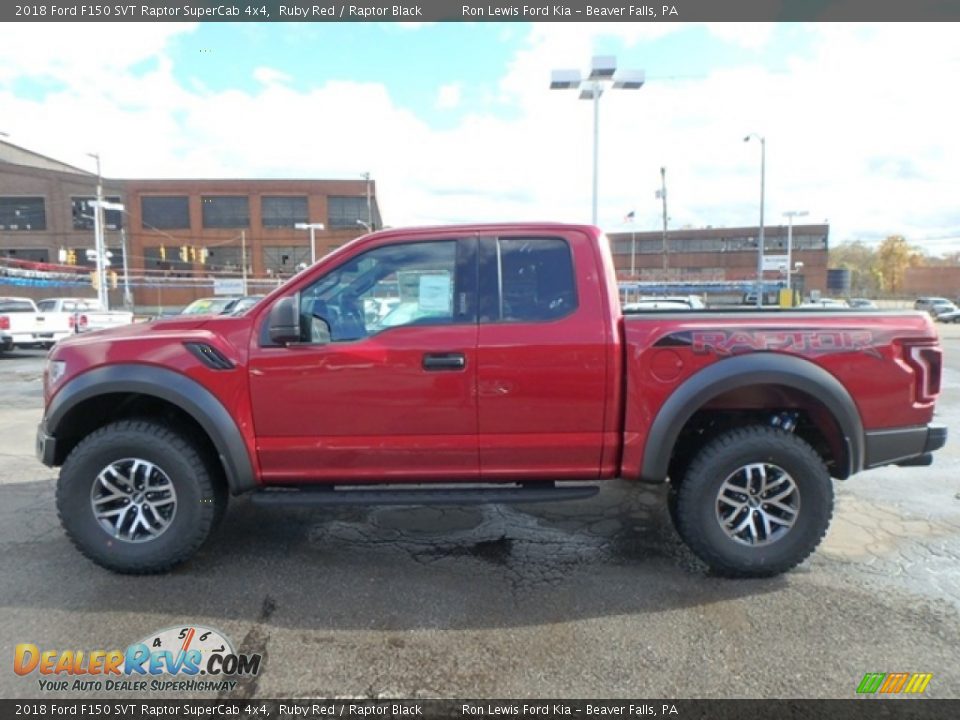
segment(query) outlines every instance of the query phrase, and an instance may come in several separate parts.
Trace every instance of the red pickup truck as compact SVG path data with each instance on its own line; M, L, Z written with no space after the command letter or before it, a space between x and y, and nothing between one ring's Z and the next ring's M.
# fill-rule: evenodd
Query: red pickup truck
M917 312L700 310L622 314L608 241L596 227L555 224L499 224L380 231L360 238L311 266L240 316L181 317L71 337L50 351L44 378L45 413L37 433L37 455L47 466L61 466L56 502L65 531L81 552L102 566L124 573L162 572L192 556L223 515L229 494L252 493L255 502L281 504L535 502L586 497L598 491L598 479L623 478L648 483L669 482L668 507L681 538L716 572L730 576L768 576L788 570L810 555L827 530L833 503L832 481L883 464L926 465L946 440L946 427L931 423L941 375L941 349L929 316Z

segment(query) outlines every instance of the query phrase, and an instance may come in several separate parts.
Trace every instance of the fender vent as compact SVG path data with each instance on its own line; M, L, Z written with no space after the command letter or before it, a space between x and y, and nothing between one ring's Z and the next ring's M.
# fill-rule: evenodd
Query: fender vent
M204 364L214 370L229 370L234 368L234 364L218 350L210 345L204 343L190 342L184 343L186 348Z

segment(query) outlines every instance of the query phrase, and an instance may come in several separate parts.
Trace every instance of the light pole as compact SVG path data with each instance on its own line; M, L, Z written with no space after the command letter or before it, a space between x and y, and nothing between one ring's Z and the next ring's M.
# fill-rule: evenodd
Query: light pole
M100 157L98 153L88 153L87 155L96 160L97 168L97 176L96 197L94 211L94 226L97 281L97 295L100 306L105 310L109 309L106 287L105 268L105 253L103 233L103 205L104 201L103 194Z
M595 226L598 221L598 162L599 140L599 99L607 86L617 89L639 90L645 82L644 70L617 70L615 56L593 56L589 75L584 79L579 70L552 70L550 89L580 89L579 99L593 101L593 168L592 191L592 222Z
M358 219L357 218L356 223L364 228L368 233L372 231L372 228L370 224L362 220Z
M791 211L783 212L784 216L788 218L787 256L787 288L789 291L792 287L791 282L791 277L793 268L792 259L792 233L793 221L795 217L804 217L808 215L808 211Z
M759 140L761 147L761 178L760 201L760 219L758 249L757 272L757 294L756 303L758 308L762 307L763 295L763 269L764 247L764 209L765 187L765 137L759 135L755 133L751 133L744 138L744 142L748 142L752 138Z
M310 234L311 260L311 265L316 262L315 231L318 230L324 230L325 228L324 223L296 223L294 227L301 230L309 230Z
M372 205L371 176L369 172L362 173L366 183L366 194L367 220L365 224L368 231L372 231L373 227Z

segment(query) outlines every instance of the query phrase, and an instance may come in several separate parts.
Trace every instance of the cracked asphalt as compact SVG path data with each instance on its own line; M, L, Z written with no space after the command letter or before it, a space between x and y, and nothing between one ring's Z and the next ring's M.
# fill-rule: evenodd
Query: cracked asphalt
M40 381L43 353L26 351L0 356L0 697L40 697L36 676L18 677L11 671L14 645L26 641L48 649L115 649L170 625L203 624L223 631L242 652L264 655L261 675L246 679L224 697L607 697L620 698L851 697L864 672L933 672L927 696L960 698L960 438L960 326L941 327L947 362L938 414L954 433L931 468L881 468L837 484L837 509L825 542L810 560L788 575L768 580L732 581L713 577L680 543L664 510L665 488L612 482L591 500L554 504L440 508L356 508L309 510L256 506L244 499L233 501L224 523L195 559L166 576L118 577L93 565L74 551L58 526L53 499L55 474L33 459L33 433L41 414Z

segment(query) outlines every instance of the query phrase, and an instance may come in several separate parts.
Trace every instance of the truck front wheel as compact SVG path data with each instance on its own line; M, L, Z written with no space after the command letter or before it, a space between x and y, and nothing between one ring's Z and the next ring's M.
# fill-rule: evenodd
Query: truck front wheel
M833 492L830 477L822 459L811 446L798 436L776 428L758 425L735 429L720 435L703 447L690 464L676 493L674 521L679 534L691 549L718 574L731 577L766 577L776 575L795 567L813 552L828 529L833 507Z
M192 555L205 540L227 502L226 490L216 480L200 452L182 436L167 426L147 420L128 420L110 424L95 431L76 446L62 466L57 489L57 506L62 525L73 544L86 556L103 567L120 573L141 574L163 572L182 562Z

